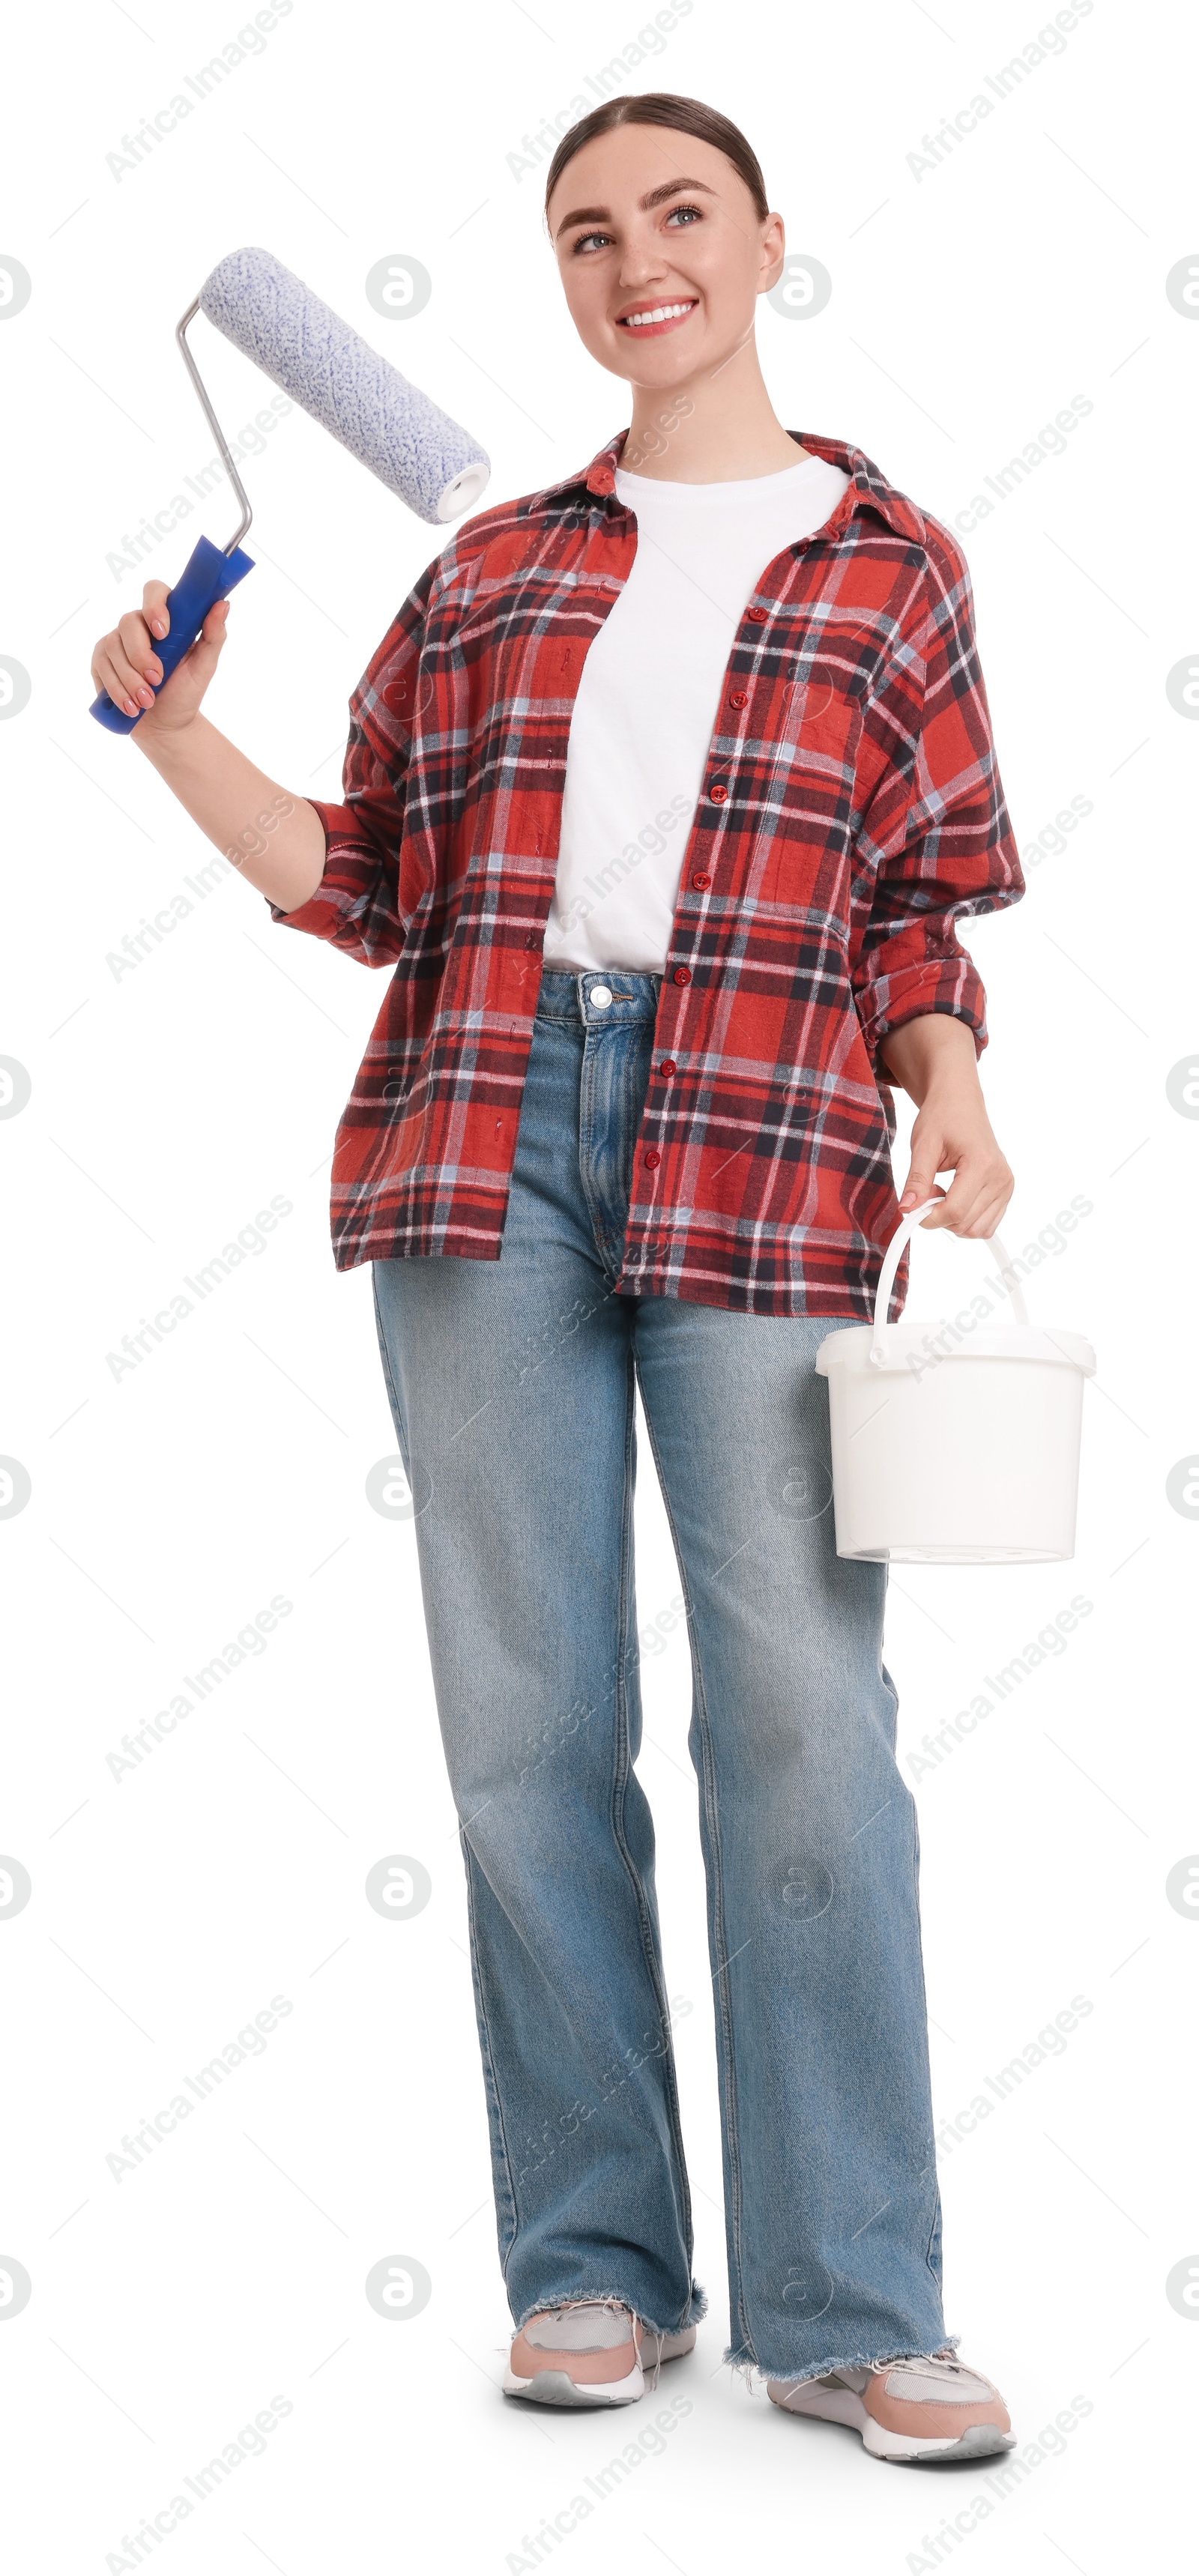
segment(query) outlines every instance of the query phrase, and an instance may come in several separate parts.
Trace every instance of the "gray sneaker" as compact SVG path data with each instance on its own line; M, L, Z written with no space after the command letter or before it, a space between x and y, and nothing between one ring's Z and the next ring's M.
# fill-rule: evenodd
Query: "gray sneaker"
M818 2378L797 2381L767 2380L768 2395L774 2403L790 2413L853 2427L873 2457L899 2465L981 2458L1013 2448L1015 2439L1006 2407L995 2385L961 2361L948 2348L930 2356L907 2356L874 2370L841 2368Z
M502 2382L504 2394L554 2406L574 2408L611 2407L635 2402L645 2392L647 2370L656 2378L658 2366L693 2349L695 2326L663 2335L643 2326L629 2309L613 2301L571 2302L532 2317L513 2338L510 2360Z

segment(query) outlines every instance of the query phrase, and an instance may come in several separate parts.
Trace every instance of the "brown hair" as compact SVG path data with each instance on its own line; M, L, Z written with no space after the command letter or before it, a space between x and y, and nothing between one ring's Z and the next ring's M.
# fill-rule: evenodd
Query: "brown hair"
M702 102L676 93L625 94L604 102L573 125L559 141L547 173L544 216L548 230L548 205L562 172L574 155L594 138L624 124L656 125L695 136L724 154L743 181L752 198L756 220L765 222L770 212L761 167L747 139L729 118Z

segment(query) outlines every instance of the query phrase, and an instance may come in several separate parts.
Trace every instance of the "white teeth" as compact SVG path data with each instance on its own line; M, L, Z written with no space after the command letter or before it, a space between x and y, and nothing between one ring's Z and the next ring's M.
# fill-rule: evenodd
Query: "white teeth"
M643 327L682 315L692 309L692 301L664 306L648 311L624 317L626 327Z

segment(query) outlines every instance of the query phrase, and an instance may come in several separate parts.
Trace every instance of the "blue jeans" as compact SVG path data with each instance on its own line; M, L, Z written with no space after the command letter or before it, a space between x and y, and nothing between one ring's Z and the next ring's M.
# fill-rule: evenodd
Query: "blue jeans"
M475 1997L490 2124L500 2252L514 2321L570 2299L615 2297L661 2331L701 2314L659 1932L651 1813L635 1772L641 1725L633 1564L634 1388L639 1385L686 1596L694 1681L690 1750L697 1777L718 2049L733 2360L788 2378L935 2349L946 2341L940 2295L940 2236L919 1926L915 1805L895 1763L896 1693L881 1659L886 1569L835 1554L826 1389L812 1367L829 1319L756 1317L667 1297L615 1295L634 1144L651 1061L659 976L543 971L500 1261L418 1256L374 1265L375 1309L397 1436L410 1480L434 1685L465 1856Z

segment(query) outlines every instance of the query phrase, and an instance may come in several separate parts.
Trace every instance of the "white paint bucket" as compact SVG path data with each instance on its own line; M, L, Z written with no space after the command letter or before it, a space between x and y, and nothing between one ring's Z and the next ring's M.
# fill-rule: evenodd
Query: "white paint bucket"
M911 1233L939 1201L929 1200L908 1215L889 1244L879 1283L873 1324L834 1330L821 1343L814 1366L829 1384L837 1552L846 1558L913 1563L1007 1564L1069 1559L1074 1551L1083 1378L1095 1372L1095 1353L1082 1335L1030 1323L1010 1259L997 1235L989 1240L1015 1320L1002 1327L960 1309L957 1321L886 1320L895 1271Z

